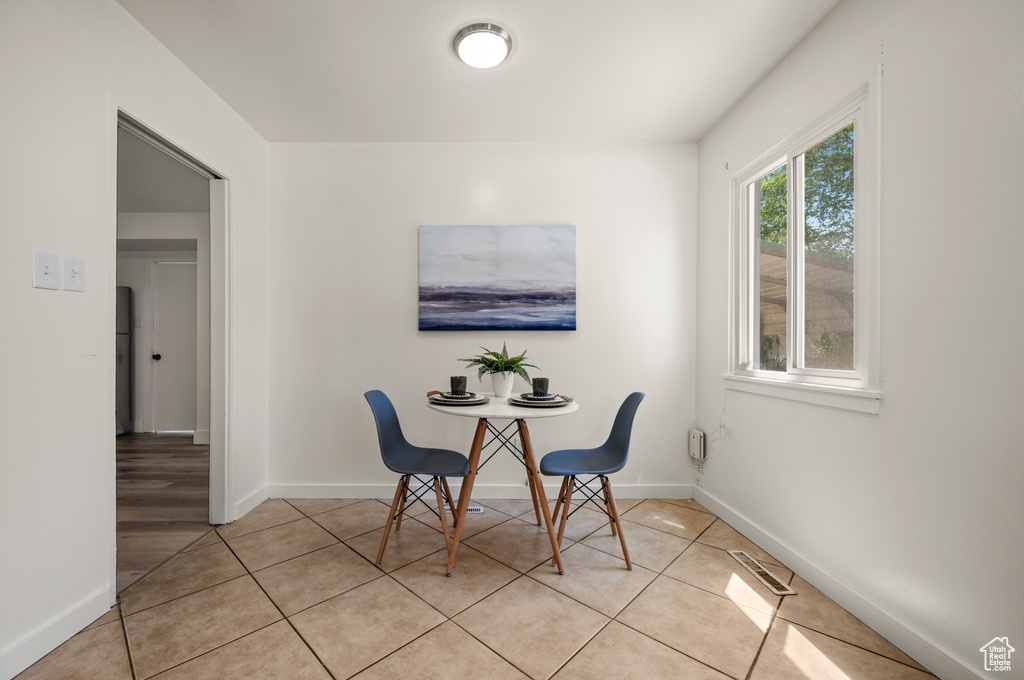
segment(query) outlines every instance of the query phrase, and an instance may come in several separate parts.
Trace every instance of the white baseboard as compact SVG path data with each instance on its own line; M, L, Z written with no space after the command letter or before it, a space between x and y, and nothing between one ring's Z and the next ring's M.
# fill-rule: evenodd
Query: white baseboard
M397 480L390 484L341 484L333 485L287 484L271 485L268 489L270 498L320 499L329 498L372 498L389 500L394 496ZM612 489L616 498L625 499L664 498L692 498L693 486L688 484L666 485L642 485L616 484L612 476ZM474 484L473 497L481 499L530 499L529 488L524 484L484 484L479 482ZM559 489L559 484L544 483L545 496L553 500ZM457 494L461 484L450 478L449 482L453 494Z
M987 678L982 672L950 650L904 621L898 616L851 586L802 553L777 539L774 535L701 487L693 487L693 498L822 592L943 680L975 680Z
M260 487L234 504L234 513L232 517L228 518L229 522L237 520L269 498L268 491L268 487Z
M9 680L17 675L104 615L110 610L112 599L110 589L104 586L23 636L4 649L0 651L0 679Z

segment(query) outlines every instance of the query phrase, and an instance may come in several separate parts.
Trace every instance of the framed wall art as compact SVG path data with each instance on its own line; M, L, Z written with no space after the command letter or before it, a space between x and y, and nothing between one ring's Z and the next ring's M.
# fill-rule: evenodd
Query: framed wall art
M419 227L419 330L576 330L575 225L513 226L442 226L427 225Z

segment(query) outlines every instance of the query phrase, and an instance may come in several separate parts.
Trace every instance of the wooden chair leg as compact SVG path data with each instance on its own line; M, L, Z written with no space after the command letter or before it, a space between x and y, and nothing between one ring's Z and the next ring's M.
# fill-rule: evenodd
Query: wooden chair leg
M407 476L403 476L399 481L393 501L390 508L388 519L384 532L375 564L379 566L383 556L391 528L393 522L394 522L400 500L404 498L404 491L407 480Z
M433 479L433 484L437 500L440 520L445 541L446 547L446 551L450 551L451 543L447 519L444 509L444 502L440 484L439 483L439 478L435 476Z
M613 518L609 502L609 497L608 484L607 486L603 480L607 479L602 477L602 487L605 503L606 514L608 515L612 536L616 536L617 530L616 524Z
M441 481L444 497L453 517L455 516L455 504L446 477L440 477Z
M610 483L607 477L602 477L602 482L614 522L618 527L618 534L627 568L627 570L632 570L632 567L627 547L623 529L612 493L610 487Z
M399 532L401 527L402 518L406 509L406 505L411 479L411 475L406 475L402 478L404 479L403 491L396 518L395 533Z
M568 476L563 477L552 514L552 518L559 516L561 509L561 505L563 501L568 482Z
M555 509L552 515L552 520L559 515L559 506L562 511L559 521L559 526L557 534L557 544L560 549L570 507L570 503L575 484L575 477L565 476L563 479ZM551 563L554 565L554 558Z
M557 535L557 542L560 548L570 509L571 501L575 486L576 479L574 475L569 479L567 488Z

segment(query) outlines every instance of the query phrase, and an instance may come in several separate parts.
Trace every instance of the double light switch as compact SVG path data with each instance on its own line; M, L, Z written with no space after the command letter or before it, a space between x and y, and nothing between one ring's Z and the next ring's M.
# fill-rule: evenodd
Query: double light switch
M33 287L38 288L56 290L62 288L69 291L84 292L84 274L85 262L83 258L65 255L61 256L55 253L33 250L32 283Z

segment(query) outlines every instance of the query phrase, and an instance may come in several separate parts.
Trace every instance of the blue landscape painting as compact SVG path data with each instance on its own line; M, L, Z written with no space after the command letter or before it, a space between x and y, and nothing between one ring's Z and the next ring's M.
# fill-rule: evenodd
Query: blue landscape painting
M420 226L419 330L576 330L575 269L575 227L571 225L523 226L431 226Z

